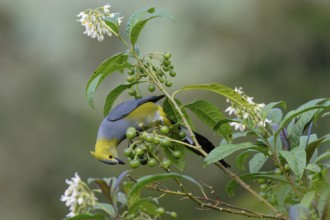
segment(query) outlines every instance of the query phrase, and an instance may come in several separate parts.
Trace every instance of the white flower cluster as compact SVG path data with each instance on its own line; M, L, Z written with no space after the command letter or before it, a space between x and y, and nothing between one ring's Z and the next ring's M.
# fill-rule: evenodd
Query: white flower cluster
M262 108L266 105L262 103L260 104L253 102L253 97L248 96L243 92L242 87L237 88L236 86L234 91L238 94L250 104L250 106L241 106L234 102L228 99L227 98L227 102L232 104L224 111L231 115L233 114L236 115L239 122L230 122L229 124L235 128L235 130L237 130L244 131L247 125L251 122L253 123L253 126L265 127L267 123L270 123L271 121L267 119L262 119L261 112Z
M66 180L66 182L69 186L61 197L61 201L65 202L65 205L69 207L70 213L66 215L68 216L66 217L72 217L77 215L78 214L87 212L89 208L94 206L97 200L92 191L90 191L86 184L82 181L81 180L78 174L79 173L75 173L75 176L70 179L72 180Z
M94 9L88 9L78 14L77 17L80 17L79 22L85 27L85 31L83 33L92 38L97 38L99 42L104 40L104 35L112 36L112 31L110 27L106 25L106 24L103 19L107 17L111 18L118 15L120 13L110 13L110 6L111 5L107 4L102 7ZM118 24L119 26L124 18L118 16L117 20Z

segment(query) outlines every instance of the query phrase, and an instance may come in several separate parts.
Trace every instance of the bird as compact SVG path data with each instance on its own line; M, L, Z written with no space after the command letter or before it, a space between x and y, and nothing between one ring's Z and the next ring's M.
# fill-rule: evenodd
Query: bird
M90 152L96 159L107 164L114 165L126 163L118 157L117 147L122 141L126 139L126 131L129 127L133 127L138 131L147 130L156 126L164 125L169 126L176 124L166 114L162 106L156 103L156 102L165 97L165 95L160 95L156 96L149 96L137 99L125 101L119 104L104 118L99 127L96 140L95 151ZM207 138L196 132L194 132L196 138L204 151L208 153L216 147ZM183 141L187 143L194 144L188 133ZM223 160L220 160L223 166L230 167L230 165ZM197 154L202 155L198 150L192 150ZM180 126L182 129L187 130L184 126Z

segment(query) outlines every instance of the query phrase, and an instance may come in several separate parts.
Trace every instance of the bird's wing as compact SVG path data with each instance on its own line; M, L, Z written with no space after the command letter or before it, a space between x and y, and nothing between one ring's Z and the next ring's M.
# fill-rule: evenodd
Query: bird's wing
M110 121L116 121L126 116L135 109L141 105L148 102L156 102L165 96L163 95L159 95L161 96L149 96L134 100L125 101L116 106L108 115L106 118Z

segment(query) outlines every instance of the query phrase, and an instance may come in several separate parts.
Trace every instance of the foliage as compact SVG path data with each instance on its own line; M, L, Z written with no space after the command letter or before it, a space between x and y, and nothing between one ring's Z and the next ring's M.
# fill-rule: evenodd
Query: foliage
M329 214L330 186L326 178L329 168L330 151L325 149L330 139L330 134L320 135L315 133L313 127L324 121L329 114L330 106L330 98L321 98L312 100L287 113L285 112L286 102L272 102L266 105L256 103L240 88L233 89L219 83L188 85L170 94L166 91L166 87L171 87L173 83L170 79L176 76L169 52L140 55L137 46L139 36L145 25L154 18L164 17L173 20L172 16L166 11L149 8L133 12L126 25L126 39L121 35L119 17L114 15L103 19L111 33L124 43L128 50L112 56L100 64L87 83L86 94L88 102L93 108L93 97L98 87L105 78L116 72L127 74L127 82L118 86L109 92L104 107L104 115L108 114L117 98L125 91L136 98L142 97L139 87L146 84L150 93L157 89L167 97L162 106L169 118L177 123L171 127L159 126L146 131L138 132L132 128L127 129L127 136L132 142L131 146L124 151L133 169L146 164L153 168L156 164L163 169L164 173L152 174L125 182L123 177L130 176L126 171L118 179L113 177L106 179L91 179L89 183L94 183L100 188L94 192L101 192L106 199L106 203L98 203L86 213L81 213L69 219L157 219L166 213L176 218L176 213L166 211L160 206L158 197L143 198L142 189L146 188L166 194L171 194L190 199L203 209L211 209L251 217L275 219L301 219L303 215L308 219L326 219ZM227 194L234 196L236 187L240 186L269 209L269 214L260 213L256 210L248 210L219 201L211 197L197 181L186 175L169 171L172 165L184 172L186 148L205 157L204 166L215 165L231 178L226 187ZM210 151L205 151L200 145L193 130L195 128L189 115L189 111L195 115L223 139L220 144ZM222 112L216 104L205 100L199 100L186 104L176 98L176 94L190 91L195 90L213 92L226 99L230 106ZM236 163L238 167L249 172L239 176L219 162L220 160L236 155ZM161 179L171 179L176 183L178 188L172 190L160 183ZM186 189L184 184L192 183L200 189L200 195L194 195ZM256 181L260 184L260 189L252 189L247 183L251 181ZM272 170L263 169L265 163L274 164ZM225 112L235 117L231 118L225 117ZM123 192L119 189L123 185ZM247 142L244 137L249 137ZM183 138L190 140L185 142Z

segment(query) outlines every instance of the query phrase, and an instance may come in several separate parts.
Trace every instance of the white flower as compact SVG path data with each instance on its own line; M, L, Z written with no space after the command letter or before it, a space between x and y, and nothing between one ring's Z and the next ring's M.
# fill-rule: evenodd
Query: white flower
M83 213L88 211L88 209L94 205L96 201L96 199L92 191L88 190L88 188L86 184L82 181L81 180L77 172L70 180L65 180L65 182L69 185L62 196L61 196L60 200L65 203L66 206L69 207L70 212L67 215L67 217L73 217L77 215L78 214Z
M110 12L109 8L111 7L109 3L103 6L103 10L105 13L109 13Z
M253 98L254 97L247 97L246 99L250 104L254 104L253 100L252 102Z
M225 110L226 113L227 111L230 116L233 112L235 114L236 113L236 109L234 107L230 106L226 108L228 109Z
M110 4L107 4L103 6L104 7L93 9L87 9L86 11L82 12L81 12L76 16L80 18L78 21L82 24L81 25L85 27L85 31L83 33L92 38L97 38L99 42L100 41L103 41L105 35L112 36L113 32L113 30L104 22L104 18L117 16L117 21L118 25L122 24L123 17L118 16L120 14L118 13L110 13Z

